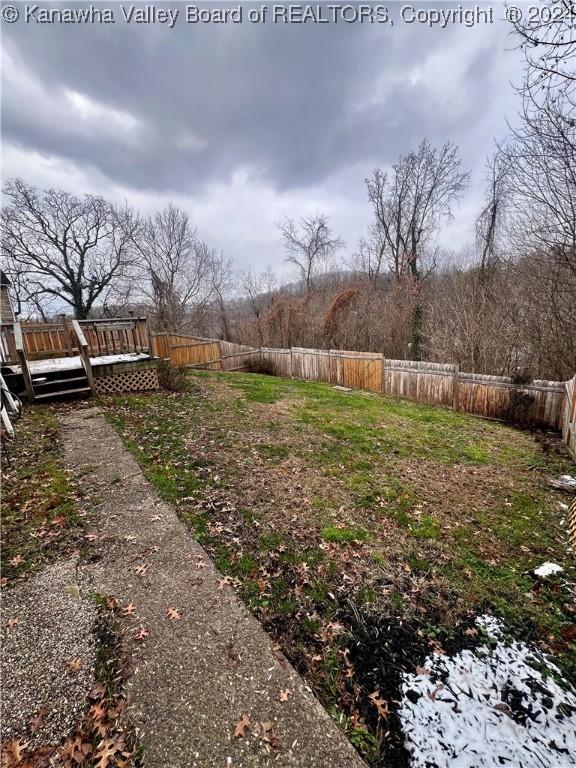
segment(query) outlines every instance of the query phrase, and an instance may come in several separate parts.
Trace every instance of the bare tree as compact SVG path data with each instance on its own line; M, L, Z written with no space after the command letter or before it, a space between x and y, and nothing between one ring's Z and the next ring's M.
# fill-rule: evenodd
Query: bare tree
M214 253L199 239L196 229L191 226L188 215L170 203L166 208L141 223L133 238L134 244L141 259L144 281L143 293L151 301L156 325L159 330L177 332L183 330L187 323L187 316L191 309L205 306L213 297L213 281Z
M506 181L509 170L507 159L502 152L496 152L487 162L487 179L486 202L476 221L476 239L477 247L480 258L480 274L485 276L487 269L495 264L500 255L499 235L504 223L507 200L509 196L509 192Z
M134 263L134 254L131 237L135 223L129 209L119 209L100 197L88 195L81 199L64 191L51 189L41 193L18 178L6 182L4 193L10 202L3 208L1 218L2 240L2 252L11 274L17 275L22 301L36 308L46 318L50 313L50 305L59 311L67 304L78 318L86 318L98 302L102 303L110 292L131 273Z
M537 112L525 108L519 127L512 130L508 142L500 148L509 168L514 169L508 174L507 183L513 204L512 221L517 247L522 253L539 250L555 255L557 259L563 260L576 277L576 263L573 256L576 251L576 122L571 124L565 120L563 108L549 102Z
M223 252L217 253L213 251L212 256L211 277L212 289L217 306L217 310L220 323L220 332L219 337L227 340L231 340L231 332L228 317L226 301L226 295L231 286L232 272L232 263L229 258L225 258Z
M371 279L378 279L386 265L398 280L411 278L417 292L423 276L423 264L442 219L452 216L452 206L467 186L469 174L462 171L457 147L449 142L438 149L432 148L428 140L423 140L417 150L400 157L393 166L390 175L377 168L366 181L368 197L373 209L374 220L369 230L368 239L362 243L364 250L372 254ZM420 359L422 350L423 325L422 306L417 300L414 306L411 351L413 359Z
M282 223L278 225L284 240L284 244L287 254L286 261L296 266L300 277L308 293L311 291L314 279L321 267L325 267L328 261L336 252L344 247L344 243L341 238L333 236L329 227L327 217L321 213L313 216L301 218L299 224L288 218Z
M514 30L520 41L519 47L524 51L526 64L525 81L520 90L536 102L554 102L558 98L567 100L572 107L576 106L576 2L572 0L543 0L540 3L525 9L520 19L514 23Z
M568 377L574 369L576 328L576 123L566 120L565 102L557 99L546 103L536 111L531 102L525 107L519 127L513 130L509 140L502 150L511 169L507 179L511 203L509 216L512 242L523 286L525 299L521 305L520 329L523 334L526 329L532 329L524 340L525 347L530 350L536 369L552 371L555 375Z
M240 275L241 290L244 298L252 315L257 335L258 345L263 346L265 342L264 333L264 315L266 311L270 306L272 298L276 285L276 280L270 269L260 274L254 274L250 268Z

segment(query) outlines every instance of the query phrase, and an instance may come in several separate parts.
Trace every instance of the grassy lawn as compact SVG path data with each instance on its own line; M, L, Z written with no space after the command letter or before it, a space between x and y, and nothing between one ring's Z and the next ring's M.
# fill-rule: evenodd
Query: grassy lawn
M1 521L2 539L1 573L4 584L26 577L44 563L66 550L82 532L82 522L76 510L74 493L68 477L64 470L60 454L57 419L47 406L35 406L24 410L23 418L16 423L16 437L14 443L8 444L9 462L5 452L2 458L2 517Z
M337 391L326 385L250 374L191 373L186 392L107 399L108 415L163 497L173 503L224 572L232 577L241 595L370 763L407 764L393 710L402 671L413 671L431 651L451 650L480 642L473 620L478 612L489 610L503 618L513 635L532 640L555 656L567 675L574 679L576 648L574 641L574 599L568 588L576 573L568 555L559 502L569 500L545 485L544 477L573 471L573 466L555 447L542 444L532 434L476 418L367 393ZM548 559L565 567L565 578L538 584L528 572ZM388 702L392 714L383 717L381 700Z

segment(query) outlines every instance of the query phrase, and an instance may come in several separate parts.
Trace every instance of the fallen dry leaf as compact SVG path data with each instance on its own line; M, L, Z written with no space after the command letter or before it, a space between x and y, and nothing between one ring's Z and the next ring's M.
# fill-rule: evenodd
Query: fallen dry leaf
M389 710L388 702L381 698L379 691L375 691L367 696L376 708L378 713L378 717L385 719L387 719L390 713Z
M430 671L426 668L420 666L416 666L416 673L417 675L426 676L430 675Z
M108 738L102 740L94 757L98 761L96 764L97 768L107 768L112 765L112 759L118 751L120 751L117 738Z
M140 564L142 565L138 565L135 569L136 574L140 576L142 576L146 574L148 567L146 564Z
M289 698L292 694L293 692L289 689L284 689L280 691L279 696L279 701L282 702L287 702Z
M16 555L16 556L10 559L9 561L10 565L15 566L17 566L23 562L24 562L24 558L20 555Z
M22 741L18 739L12 739L5 747L6 751L11 757L15 764L19 763L23 758L22 754L23 750L27 747L27 743Z
M123 615L126 616L131 616L136 610L136 605L130 602L123 608Z
M271 749L275 749L280 747L282 742L281 738L273 731L273 722L269 721L257 723L254 730L254 735L262 741L266 752L270 752Z
M70 674L77 674L80 670L82 665L80 659L72 659L67 661L65 666L67 670Z
M139 640L143 640L147 638L150 634L149 630L145 627L142 626L138 632L135 637L135 639Z
M171 620L178 621L182 618L181 612L176 608L172 607L168 607L165 611L166 617Z
M228 585L232 583L232 579L228 576L224 576L224 577L218 580L218 590L223 590L224 586Z
M93 720L97 722L103 719L106 714L107 708L105 703L101 700L91 706L89 712L90 716Z
M248 715L244 714L236 724L234 731L234 738L243 738L245 734L246 729L250 723L250 718Z
M464 635L471 637L476 637L478 634L478 629L477 629L473 627L469 627L464 631Z
M10 618L7 622L5 626L8 630L10 630L17 626L19 623L20 625L20 619L17 617L13 618Z
M445 687L441 684L440 684L432 691L427 693L427 696L430 700L435 701L438 693Z
M502 702L495 705L494 704L494 709L499 711L505 714L509 717L513 719L513 712L511 708L508 704Z
M83 741L81 737L79 735L73 739L69 737L63 746L59 750L60 757L64 760L66 765L71 765L70 761L74 761L75 764L80 764L85 760L86 756L92 752L92 745Z
M88 695L89 698L93 700L97 700L105 696L106 690L104 683L97 683L91 690Z
M432 650L435 655L445 655L446 652L441 645L439 641L432 639L428 640L428 645Z

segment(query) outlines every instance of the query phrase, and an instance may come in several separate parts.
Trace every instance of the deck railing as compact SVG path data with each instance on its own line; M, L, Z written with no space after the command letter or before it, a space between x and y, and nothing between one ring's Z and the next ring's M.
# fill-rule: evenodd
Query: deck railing
M22 323L3 325L0 330L0 360L5 363L20 363L20 358L16 347L15 328L18 324L22 338L22 349L28 360L36 360L80 355L80 350L77 336L70 321L49 323ZM88 354L92 357L131 353L152 353L147 319L143 317L134 317L76 321L86 341Z
M140 318L122 318L114 319L82 320L78 322L86 338L91 356L102 356L129 353L150 353L151 347L147 320L144 316Z

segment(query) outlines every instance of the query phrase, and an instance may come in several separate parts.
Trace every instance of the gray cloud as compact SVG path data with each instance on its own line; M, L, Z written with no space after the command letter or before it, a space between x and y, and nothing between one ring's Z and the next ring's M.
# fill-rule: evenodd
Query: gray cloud
M259 184L258 205L270 204L260 215L266 221L284 205L306 206L321 202L336 215L348 204L353 208L363 200L362 178L373 165L387 165L426 135L436 144L449 139L460 145L466 166L479 172L495 134L504 131L504 116L516 110L509 82L518 72L518 54L509 51L504 22L490 27L434 29L413 26L343 25L177 25L175 29L125 25L41 25L20 23L3 26L5 54L10 65L3 71L2 128L4 145L15 148L13 159L34 151L61 169L78 168L89 186L100 186L106 178L119 194L163 199L172 196L203 211L208 221L218 220L217 213L206 206L219 204L211 189L237 190L239 173L245 188ZM239 195L238 216L246 215L246 196ZM348 187L352 168L357 174L357 184ZM352 242L362 233L345 232ZM8 172L19 172L11 161ZM263 245L256 257L265 258Z

